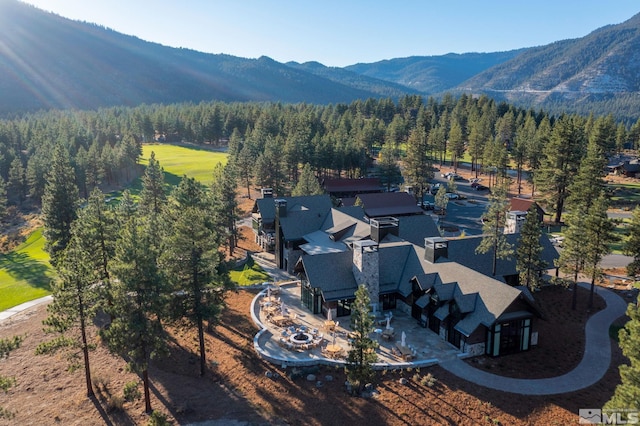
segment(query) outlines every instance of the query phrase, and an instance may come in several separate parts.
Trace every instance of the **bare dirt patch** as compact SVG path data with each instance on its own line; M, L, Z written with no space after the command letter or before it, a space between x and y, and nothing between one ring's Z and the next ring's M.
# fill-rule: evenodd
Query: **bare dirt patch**
M167 414L174 424L188 424L196 422L217 420L208 424L229 424L234 420L248 424L276 424L334 425L355 424L381 425L447 424L482 425L573 424L577 422L577 409L583 407L600 407L610 398L619 379L617 365L625 361L616 344L612 343L614 362L604 379L594 386L575 393L546 397L528 397L496 391L466 382L437 367L379 373L375 382L378 395L370 398L350 397L345 391L343 369L324 367L314 372L322 385L306 381L306 374L296 374L261 360L253 349L252 339L257 330L249 316L249 306L255 293L247 289L230 294L222 323L206 336L210 366L205 378L198 377L197 339L195 330L173 330L170 357L154 361L150 371L153 407ZM95 381L101 383L96 401L86 399L82 370L68 373L66 360L59 356L34 356L34 348L44 339L40 323L46 316L43 304L0 323L0 338L18 334L26 336L22 347L12 352L8 359L0 361L0 374L16 376L17 385L6 394L0 394L0 404L15 412L15 419L0 420L0 424L130 425L147 423L142 401L125 402L122 410L108 408L113 395L122 395L125 383L140 380L127 370L125 362L120 358L109 354L94 336L98 348L90 355ZM560 355L544 349L552 339L567 340L567 346L582 338L583 318L577 319L561 330L557 321L550 321L548 328L554 335L541 335L541 347L528 353L499 358L502 365L491 372L522 370L545 373L559 364L569 369L575 359L566 363L561 359L571 351L567 347ZM548 297L558 301L548 307L546 314L552 319L567 309L567 292L551 292ZM423 385L413 379L431 372L438 382L432 387ZM408 378L408 384L399 384L399 378ZM278 374L270 378L267 371Z

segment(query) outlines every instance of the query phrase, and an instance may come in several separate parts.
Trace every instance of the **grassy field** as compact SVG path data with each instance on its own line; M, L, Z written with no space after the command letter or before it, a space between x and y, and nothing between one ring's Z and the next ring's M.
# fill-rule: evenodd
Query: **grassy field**
M270 276L251 258L247 263L241 267L230 271L230 278L240 286L246 286L260 283L271 280Z
M0 312L17 305L46 295L50 293L49 285L54 273L48 262L48 256L44 249L44 239L41 234L41 230L37 230L30 236L28 240L14 251L0 256ZM147 164L152 151L156 153L156 158L164 169L168 191L171 186L178 184L182 176L186 175L194 178L204 184L210 184L212 180L212 173L215 166L219 162L226 164L227 154L194 147L187 147L163 144L143 145L143 156L140 164ZM129 188L136 197L141 187L141 179L136 179ZM109 193L108 198L116 199L120 196L121 191Z
M9 253L0 255L0 311L2 311L25 302L45 296L50 293L50 282L54 273L48 261L48 256L44 249L44 241L41 230L37 230L21 245L15 250Z
M177 184L179 179L184 175L194 178L200 182L207 185L212 182L213 170L217 163L227 164L227 154L194 147L187 147L164 144L143 145L143 152L141 163L146 165L152 152L154 152L156 159L164 169L168 184Z

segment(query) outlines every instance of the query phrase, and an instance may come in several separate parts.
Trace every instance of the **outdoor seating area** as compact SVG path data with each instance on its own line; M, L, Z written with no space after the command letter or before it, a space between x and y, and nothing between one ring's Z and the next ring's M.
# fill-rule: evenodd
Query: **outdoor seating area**
M324 335L317 329L308 329L305 325L297 326L291 325L281 332L281 336L279 339L280 346L289 350L303 351L313 349L319 347L324 341Z
M329 360L337 362L345 362L351 346L351 340L357 336L349 325L349 317L332 318L333 312L326 311L325 315L314 315L300 304L300 285L290 285L281 288L277 295L267 289L258 295L255 302L262 325L270 332L260 339L259 346L274 359L308 363L317 360ZM374 323L379 327L372 330L370 337L378 342L379 346L375 350L378 362L391 368L394 364L421 363L427 365L455 356L459 351L430 330L423 328L409 314L395 310L382 313L375 317Z

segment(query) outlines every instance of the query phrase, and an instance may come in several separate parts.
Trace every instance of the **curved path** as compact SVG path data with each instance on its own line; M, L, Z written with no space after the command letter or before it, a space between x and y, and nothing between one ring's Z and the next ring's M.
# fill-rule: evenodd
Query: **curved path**
M541 379L519 379L500 376L477 369L459 359L453 359L441 362L440 366L459 377L479 385L502 391L526 395L550 395L571 392L585 388L594 384L602 378L610 366L611 360L611 350L609 332L611 323L626 313L627 304L622 298L613 292L601 287L596 287L596 292L606 301L606 308L590 317L586 324L585 331L586 340L583 358L576 368L561 376ZM583 283L578 284L583 287L589 289L591 284Z

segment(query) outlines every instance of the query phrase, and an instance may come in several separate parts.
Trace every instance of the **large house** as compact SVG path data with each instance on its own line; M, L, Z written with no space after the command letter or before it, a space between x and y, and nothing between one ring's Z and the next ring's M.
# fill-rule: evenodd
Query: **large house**
M429 215L369 218L361 206L340 209L332 208L323 196L312 197L293 197L269 200L273 206L276 261L279 267L297 273L301 279L301 301L312 313L326 315L330 309L334 318L350 314L355 291L360 283L367 286L375 313L390 309L401 310L467 353L497 355L526 350L536 343L535 319L538 314L532 296L526 288L519 287L515 259L497 260L496 275L492 276L492 253L476 254L475 250L482 238L442 239L435 224ZM544 235L540 240L550 269L558 253ZM517 243L518 234L506 235L510 242Z

